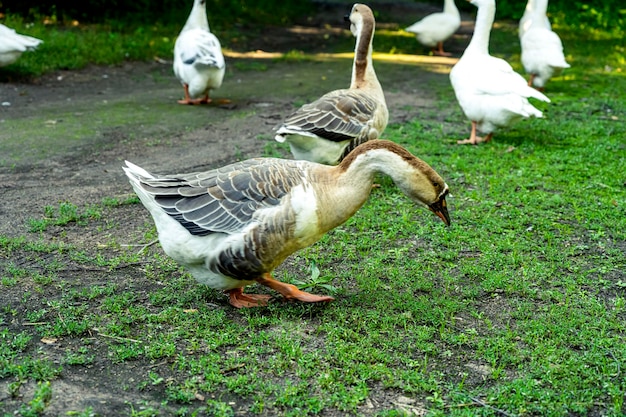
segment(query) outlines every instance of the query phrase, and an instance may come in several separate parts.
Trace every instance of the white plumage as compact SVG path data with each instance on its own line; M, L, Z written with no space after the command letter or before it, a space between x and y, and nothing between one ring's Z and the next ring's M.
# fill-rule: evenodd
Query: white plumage
M494 131L500 127L505 127L521 119L531 117L542 117L542 112L536 108L528 101L529 96L546 102L550 101L547 97L538 91L528 86L523 77L514 71L505 60L491 56L488 50L490 31L495 17L495 0L470 0L478 9L475 27L471 41L461 58L451 70L450 79L458 101L466 116L472 122L472 130L469 139L458 142L475 144L484 141L489 141ZM488 135L483 139L476 135L477 129Z
M220 87L223 80L225 69L225 62L218 38L210 32L206 10L206 0L195 0L189 16L175 43L173 69L176 76L182 84L185 91L185 98L178 102L182 104L198 104L210 102L209 92Z
M548 0L528 0L533 3L529 13L525 20L520 22L521 61L525 70L530 76L528 84L536 87L542 89L550 78L559 73L565 68L569 68L570 66L565 59L561 40L557 34L551 30L551 26L546 14L548 4Z
M443 51L443 42L452 36L458 29L461 23L460 14L455 4L454 0L444 0L444 5L443 12L430 14L419 21L406 28L405 30L415 34L418 42L428 47L432 48L432 52L436 55L448 56L452 54Z
M43 41L39 39L30 36L19 34L13 29L1 24L0 25L0 67L12 64L19 59L24 52L36 49Z

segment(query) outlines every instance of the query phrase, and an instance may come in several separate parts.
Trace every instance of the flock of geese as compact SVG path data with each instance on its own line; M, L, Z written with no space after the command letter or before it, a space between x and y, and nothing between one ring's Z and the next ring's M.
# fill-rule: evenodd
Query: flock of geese
M305 302L327 302L334 298L308 293L273 278L272 273L289 255L318 241L325 233L347 221L367 201L377 173L388 175L402 192L414 202L426 207L449 226L451 222L445 201L450 189L439 174L426 163L397 144L380 138L388 122L389 115L383 91L372 64L372 44L375 28L374 14L368 6L356 3L346 18L356 39L350 88L332 91L296 110L277 128L275 140L288 143L294 159L254 158L205 172L169 175L155 175L128 161L123 168L134 190L154 220L162 247L166 254L187 268L198 282L226 293L230 304L238 308L268 305L270 295L244 293L243 287L256 283L269 287L287 299ZM473 38L450 73L450 80L461 108L472 125L470 138L459 143L477 143L490 140L495 130L529 116L542 117L542 113L527 100L531 97L550 102L541 91L550 77L567 66L560 39L551 29L546 13L548 0L529 0L519 28L523 66L530 75L528 82L505 61L489 55L489 37L495 14L495 0L468 0L478 8ZM181 104L199 104L211 102L210 93L221 86L225 70L225 62L218 39L209 29L205 0L195 0L192 10L175 44L173 70L185 90ZM405 30L415 33L418 41L433 49L433 54L446 55L442 44L460 27L460 14L453 0L445 0L443 12L430 15ZM34 38L25 37L12 55L0 44L0 65L36 45ZM486 134L485 138L477 137L477 130Z

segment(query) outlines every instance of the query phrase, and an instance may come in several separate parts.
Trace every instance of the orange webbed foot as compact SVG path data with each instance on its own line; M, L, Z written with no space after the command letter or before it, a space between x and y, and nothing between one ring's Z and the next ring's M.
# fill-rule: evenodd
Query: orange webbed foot
M229 295L229 303L233 306L237 308L242 308L259 307L266 306L270 300L271 296L267 295L253 294L243 294L243 288L237 288L235 289L228 290L224 292Z
M283 283L272 278L269 274L265 274L262 278L257 279L257 282L270 288L280 293L288 300L296 300L309 303L328 302L335 300L330 296L324 296L312 294L300 290L294 285Z

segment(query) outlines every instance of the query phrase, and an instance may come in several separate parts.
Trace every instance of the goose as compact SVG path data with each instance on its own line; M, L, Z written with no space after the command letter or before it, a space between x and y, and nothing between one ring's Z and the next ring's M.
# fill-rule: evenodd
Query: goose
M530 74L528 84L542 90L549 79L563 70L570 67L565 59L561 40L557 34L551 30L551 27L546 15L548 0L534 0L534 4L526 23L526 27L521 38L521 61L526 73Z
M1 24L0 25L0 67L10 65L19 59L23 52L36 49L43 41L37 38L25 35L19 34L13 29Z
M534 13L537 8L536 4L537 0L528 0L522 17L519 22L518 33L520 40L533 23L534 22L539 22L539 24L548 29L551 29L551 25L549 20L544 10L543 15ZM547 1L546 3L546 11L547 9Z
M419 21L406 28L405 31L410 32L415 34L419 43L432 48L433 55L447 56L451 56L451 53L445 52L443 48L443 42L449 38L457 31L460 26L461 22L460 14L454 0L444 0L444 7L442 12L430 14Z
M463 54L450 73L450 80L457 99L465 115L471 122L472 127L469 139L456 142L460 144L474 144L490 141L496 128L508 126L517 121L531 116L542 117L542 112L529 103L528 98L530 97L547 102L551 101L544 94L529 86L521 75L515 72L505 60L491 56L488 51L490 32L495 17L495 0L468 0L478 8L474 32L470 42ZM477 129L487 134L484 138L476 136Z
M189 16L175 43L173 69L176 76L183 86L185 95L184 99L177 101L181 104L205 104L211 102L209 91L221 87L225 70L225 62L219 40L210 30L206 10L206 0L195 0Z
M287 117L281 126L276 131L275 140L279 142L287 142L294 157L300 159L331 165L336 165L353 149L360 144L369 140L378 138L384 130L388 122L388 111L383 91L373 67L372 58L372 43L375 27L375 20L371 9L367 6L357 3L352 6L351 13L344 19L350 22L351 33L356 37L356 42L350 88L331 91L313 102L305 105Z
M154 220L162 248L166 254L187 268L199 283L225 292L231 305L238 308L261 306L268 304L270 296L244 293L242 288L255 282L279 292L287 299L313 303L333 301L331 296L309 294L292 285L275 280L271 272L291 254L318 241L325 233L347 221L366 201L372 189L372 183L377 172L387 174L410 199L425 206L437 215L447 225L451 224L445 200L449 190L443 179L427 164L393 142L384 140L373 140L360 145L336 167L307 161L270 158L249 159L205 172L176 175L156 176L127 161L123 168L134 190Z

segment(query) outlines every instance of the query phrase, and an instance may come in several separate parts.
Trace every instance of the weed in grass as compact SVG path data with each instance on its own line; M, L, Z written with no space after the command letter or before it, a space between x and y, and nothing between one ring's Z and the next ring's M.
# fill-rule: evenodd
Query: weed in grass
M94 411L93 407L90 406L81 411L77 411L71 410L67 412L66 413L67 416L76 417L97 417L99 414Z

